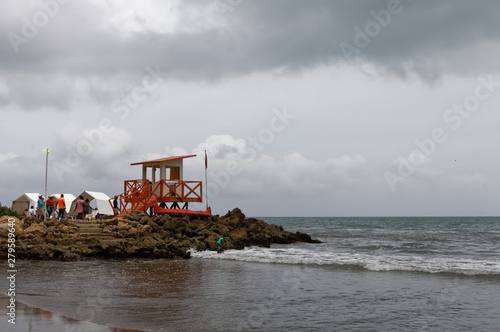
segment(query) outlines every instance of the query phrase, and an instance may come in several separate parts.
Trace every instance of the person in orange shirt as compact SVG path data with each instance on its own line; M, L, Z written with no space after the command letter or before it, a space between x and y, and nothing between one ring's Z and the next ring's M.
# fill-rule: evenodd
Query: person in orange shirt
M53 196L50 196L47 201L46 203L47 217L48 218L50 218L54 209L55 205L54 204Z
M61 194L59 198L56 201L56 202L58 206L58 210L59 208L57 219L59 220L63 218L64 218L65 210L66 206L65 203L64 194Z

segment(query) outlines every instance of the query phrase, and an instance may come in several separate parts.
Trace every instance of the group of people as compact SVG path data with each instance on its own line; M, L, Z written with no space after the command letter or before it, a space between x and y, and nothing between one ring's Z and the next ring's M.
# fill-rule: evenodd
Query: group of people
M50 218L53 214L53 213L57 212L56 220L57 218L59 220L64 218L66 210L66 202L63 194L61 194L59 198L56 199L55 196L50 196L45 203L44 198L41 194L37 201L37 206L36 211L32 205L29 210L25 211L25 216L35 216L43 220ZM75 205L74 211L77 219L83 219L87 213L91 213L93 209L90 205L89 199L84 200L81 194L77 199ZM46 206L46 216L44 210L44 206Z

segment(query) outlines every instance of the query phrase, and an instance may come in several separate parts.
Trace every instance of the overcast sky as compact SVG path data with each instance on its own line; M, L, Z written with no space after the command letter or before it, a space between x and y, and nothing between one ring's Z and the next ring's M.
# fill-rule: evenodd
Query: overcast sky
M170 1L95 0L91 1L51 0L26 1L6 0L0 2L0 111L2 122L0 156L0 202L7 205L24 192L44 192L45 168L45 149L50 147L48 192L81 194L84 190L101 191L111 196L123 192L123 180L141 178L141 168L130 163L174 155L195 154L199 157L185 160L184 180L204 180L204 149L209 153L209 203L218 215L239 206L248 216L355 216L500 215L500 179L500 44L499 1L438 0L364 1L239 0Z

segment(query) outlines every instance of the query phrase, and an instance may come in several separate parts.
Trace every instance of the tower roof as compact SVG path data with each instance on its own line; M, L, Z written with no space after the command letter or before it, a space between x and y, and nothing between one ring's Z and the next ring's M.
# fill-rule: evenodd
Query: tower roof
M185 156L176 156L163 158L147 161L133 163L130 165L144 165L149 166L158 165L161 163L187 158L196 157L196 155L187 155Z

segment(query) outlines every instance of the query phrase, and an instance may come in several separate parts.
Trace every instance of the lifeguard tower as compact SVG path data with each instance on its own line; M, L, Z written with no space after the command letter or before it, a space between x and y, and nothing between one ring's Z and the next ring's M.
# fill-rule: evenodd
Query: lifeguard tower
M190 210L188 204L191 202L202 202L202 181L183 181L183 159L194 157L197 155L188 155L186 156L178 156L170 157L134 163L130 165L142 165L142 179L136 180L128 180L124 181L124 192L114 197L109 200L113 207L115 199L117 200L117 208L114 215L123 216L121 215L130 214L135 210L157 214L166 213L204 215L211 215L211 209L207 206L206 211L196 211ZM151 177L147 178L150 172Z

